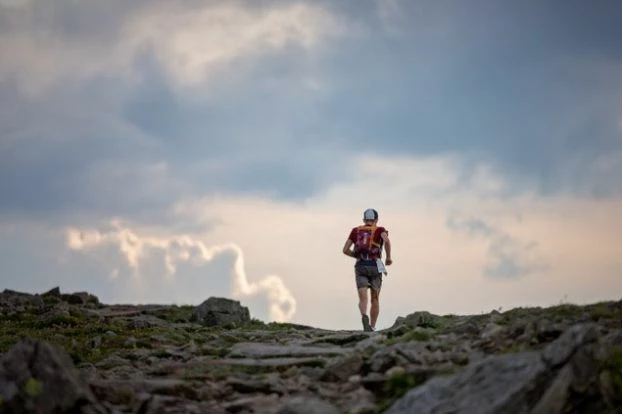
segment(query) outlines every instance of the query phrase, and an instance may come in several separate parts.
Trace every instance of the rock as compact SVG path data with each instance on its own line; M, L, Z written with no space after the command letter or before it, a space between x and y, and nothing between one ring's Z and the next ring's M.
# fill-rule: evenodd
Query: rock
M0 413L36 413L40 414L58 412L66 412L90 405L95 412L104 412L103 408L97 404L94 396L86 384L80 379L79 375L66 351L43 341L28 339L24 339L12 347L0 360L0 392L2 403L0 407Z
M407 326L411 328L420 327L432 327L434 328L442 326L442 317L430 313L425 311L419 311L408 315L405 317L398 317L391 328L391 329L395 329L401 325Z
M53 393L46 395L52 407L70 405L75 413L198 413L231 414L309 412L375 414L383 411L437 413L501 412L534 414L568 412L621 413L622 325L622 302L545 308L519 308L500 313L442 317L419 311L397 320L397 326L370 335L359 330L331 330L287 323L249 323L249 311L237 302L212 297L197 307L182 305L93 305L87 292L78 292L66 303L56 287L40 296L11 291L0 292L0 309L6 317L0 318L0 351L4 361L15 361L21 337L45 337L48 344L26 352L20 368L7 370L3 361L0 375L0 412L34 412L35 397L42 397L43 382L27 381L36 372L53 383ZM46 346L66 348L62 363L44 364L47 368L37 368L50 352L43 350ZM11 373L25 371L23 378Z
M286 398L276 413L277 414L340 414L340 413L337 407L319 398L310 396L298 396L296 397Z
M69 294L61 294L61 299L66 302L70 304L79 305L87 304L88 303L99 304L99 301L97 297L86 292L77 292Z
M494 323L489 323L491 324L486 325L483 331L480 335L481 338L487 340L492 340L499 336L505 332L505 328L501 326Z
M345 382L351 377L360 373L366 361L360 353L355 353L355 354L344 356L331 363L327 368L322 378L325 381L340 381Z
M231 347L230 357L270 358L271 357L294 357L317 356L337 356L349 353L348 350L338 347L319 347L291 345L277 345L261 343L255 343L244 342L237 343Z
M44 306L44 302L42 296L5 289L0 295L0 312L10 316L24 312L29 309L41 310Z
M560 338L545 348L543 352L543 358L551 366L556 367L566 362L578 349L586 344L595 342L599 335L596 325L591 324L585 325L577 325L572 327L562 334Z
M539 412L553 412L559 405L564 406L565 402L561 403L556 399L566 396L565 392L574 380L575 373L573 367L559 370L559 366L581 350L589 349L590 344L595 340L596 331L594 325L578 325L567 331L556 341L542 351L529 351L513 354L488 357L467 366L465 370L453 376L432 378L421 386L410 391L387 410L385 414L396 414L416 412L420 414L441 412L468 413L530 413L535 409ZM594 359L589 359L593 352L587 351L585 364L594 366Z
M56 297L60 298L61 296L60 288L57 286L42 294L41 296L45 297L43 298L52 297Z
M245 396L223 404L223 407L227 413L252 413L257 412L274 413L277 408L279 403L276 396L270 395L260 395L256 396Z
M137 315L127 322L127 326L132 329L144 329L156 327L164 327L170 325L166 321L151 315Z
M195 308L194 313L196 320L200 323L207 326L215 326L226 327L237 326L249 323L251 321L249 309L247 307L241 306L241 302L225 298L211 297Z
M338 407L342 412L350 414L375 414L376 412L375 396L368 390L359 387L354 391L344 396L344 399L340 403Z

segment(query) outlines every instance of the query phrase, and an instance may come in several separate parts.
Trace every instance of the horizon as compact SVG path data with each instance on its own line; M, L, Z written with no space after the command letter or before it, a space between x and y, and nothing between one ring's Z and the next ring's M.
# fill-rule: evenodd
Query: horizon
M390 327L396 318L417 311L464 315L521 307L585 304L622 299L622 89L621 6L613 2L594 4L571 0L562 7L532 1L503 5L487 0L474 5L398 0L355 2L303 1L221 1L172 3L160 0L78 5L68 1L0 0L0 260L3 264L2 289L42 293L58 285L63 292L88 291L107 304L198 304L212 295L239 300L256 319L347 330L361 328L352 259L340 252L351 228L361 223L364 209L375 208L391 239L394 261L383 281L377 329Z

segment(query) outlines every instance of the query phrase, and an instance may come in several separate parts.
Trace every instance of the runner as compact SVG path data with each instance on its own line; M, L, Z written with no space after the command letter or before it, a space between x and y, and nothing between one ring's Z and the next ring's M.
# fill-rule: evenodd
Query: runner
M343 254L357 259L354 266L355 272L355 281L358 292L360 312L364 331L374 331L379 312L379 296L382 284L382 276L387 273L384 264L388 266L392 264L391 247L387 229L378 225L378 212L374 209L366 209L363 214L363 225L352 228L343 248ZM367 315L368 299L368 289L371 289L371 299L370 316ZM386 262L382 263L382 252L383 246L386 252Z

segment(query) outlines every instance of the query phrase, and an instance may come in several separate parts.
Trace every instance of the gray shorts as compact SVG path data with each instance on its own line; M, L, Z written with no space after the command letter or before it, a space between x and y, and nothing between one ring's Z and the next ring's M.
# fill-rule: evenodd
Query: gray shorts
M378 270L377 266L373 265L359 265L355 267L355 277L357 289L364 288L372 288L379 291L382 285L382 274Z

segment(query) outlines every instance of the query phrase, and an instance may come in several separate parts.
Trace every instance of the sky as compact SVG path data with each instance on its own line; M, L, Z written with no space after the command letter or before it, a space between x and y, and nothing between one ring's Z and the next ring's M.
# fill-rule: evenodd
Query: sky
M411 312L474 314L512 308L622 299L622 51L622 8L617 1L548 3L541 2L370 0L134 1L0 0L0 255L2 288L41 293L58 285L64 292L89 291L106 303L199 304L213 295L238 300L259 320L298 323L330 329L361 329L352 259L340 252L351 228L360 224L365 208L376 208L391 240L393 262L383 282L377 328L384 329Z

